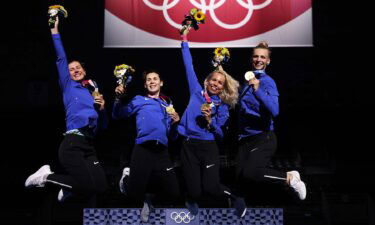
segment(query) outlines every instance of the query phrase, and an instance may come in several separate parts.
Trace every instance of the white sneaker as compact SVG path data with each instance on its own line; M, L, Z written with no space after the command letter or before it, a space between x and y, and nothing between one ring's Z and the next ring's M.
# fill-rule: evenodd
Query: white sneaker
M143 223L148 223L149 219L149 217L150 213L154 211L155 210L153 206L150 201L151 200L145 200L144 203L142 210L141 208L140 218Z
M130 175L130 169L129 167L125 167L123 170L122 176L119 182L119 186L120 190L121 193L125 194L125 190L126 192L124 182L125 177Z
M141 221L144 223L147 223L149 219L150 209L149 205L145 202L144 203L144 204L140 214Z
M59 202L64 202L66 198L72 195L72 193L68 191L63 190L65 189L60 189L59 193L58 194L58 198L57 198Z
M286 173L290 174L292 176L289 186L293 188L296 193L297 191L298 196L300 200L304 200L306 197L307 192L306 191L306 186L304 182L302 181L301 181L299 172L297 171L290 171Z
M50 169L50 166L48 165L44 165L37 171L28 177L26 181L25 182L25 187L29 188L30 187L44 187L45 185L47 176L53 173Z

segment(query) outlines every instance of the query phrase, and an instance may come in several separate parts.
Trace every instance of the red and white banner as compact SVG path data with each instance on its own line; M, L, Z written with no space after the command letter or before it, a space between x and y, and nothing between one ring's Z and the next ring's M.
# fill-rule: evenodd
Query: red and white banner
M148 47L152 48L167 47L178 47L181 39L178 31L185 16L191 8L201 9L206 15L205 23L200 25L197 31L191 30L188 38L191 47L216 47L220 46L231 47L251 47L264 40L274 47L305 46L312 46L312 15L311 0L106 0L105 13L105 47Z

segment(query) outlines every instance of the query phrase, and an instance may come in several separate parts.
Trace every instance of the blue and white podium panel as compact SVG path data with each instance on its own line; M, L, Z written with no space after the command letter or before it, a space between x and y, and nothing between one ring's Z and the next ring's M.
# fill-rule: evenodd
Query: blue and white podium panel
M246 214L243 218L239 218L234 212L234 209L228 208L201 208L196 216L191 215L187 209L183 208L157 208L152 212L150 214L148 223L142 223L140 219L140 208L88 208L84 210L83 225L135 225L142 224L165 225L182 225L186 224L193 225L283 225L283 210L279 208L248 208Z

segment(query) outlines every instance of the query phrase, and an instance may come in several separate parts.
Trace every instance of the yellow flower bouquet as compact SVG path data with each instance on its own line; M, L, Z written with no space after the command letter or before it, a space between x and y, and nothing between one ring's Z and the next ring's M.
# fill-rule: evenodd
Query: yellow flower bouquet
M228 63L228 62L230 58L230 53L228 49L223 47L219 47L214 50L214 56L212 62L212 63L215 68L221 65Z
M50 28L53 28L56 21L56 17L59 16L60 18L58 19L66 18L68 17L68 13L66 9L63 6L59 5L52 5L51 7L50 5L48 11L49 19L48 21Z
M125 86L131 82L132 78L132 74L135 73L135 68L134 70L131 66L124 64L120 64L122 65L117 65L114 70L114 74L117 79L117 83L120 85L121 84Z
M181 35L187 29L188 29L191 27L195 28L193 29L195 30L199 29L199 24L204 24L205 22L206 16L201 10L196 8L192 8L189 12L189 14L184 16L186 17L185 18L182 23L182 28L180 31Z

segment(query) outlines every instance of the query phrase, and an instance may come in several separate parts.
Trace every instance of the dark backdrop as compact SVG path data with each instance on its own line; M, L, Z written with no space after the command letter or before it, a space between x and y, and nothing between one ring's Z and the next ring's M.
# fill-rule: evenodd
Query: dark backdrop
M374 187L369 178L374 170L371 154L373 150L371 143L373 117L372 113L374 105L370 81L372 64L367 55L370 51L370 37L359 28L367 21L362 18L362 6L329 1L313 1L313 35L314 47L299 48L273 48L272 59L268 72L276 81L280 94L280 115L276 122L279 144L278 155L289 157L299 162L306 172L313 174L321 170L332 172L331 184L339 191L369 193ZM46 12L52 1L42 0L23 3L13 2L14 6L6 8L14 13L2 19L2 41L0 45L1 108L0 113L0 123L2 132L0 165L3 177L0 186L9 206L18 207L32 192L25 192L23 186L26 177L44 163L57 163L57 150L65 129L64 112L61 94L58 85L54 51L48 26ZM60 30L68 57L83 60L86 64L88 74L97 81L106 101L107 109L110 114L114 95L115 80L112 72L116 64L126 63L135 66L138 76L132 84L133 94L143 89L140 74L145 69L154 68L160 71L165 81L164 93L173 97L175 107L181 116L188 101L188 92L179 48L171 49L154 48L144 49L121 49L103 48L104 3L100 1L70 1L55 3L63 4L69 12L69 18L62 23ZM102 158L109 174L115 174L118 169L122 141L129 129L124 128L122 123L111 121L110 129L100 134L98 153ZM231 48L231 64L225 69L237 79L242 81L244 73L250 69L251 48ZM210 63L213 49L191 49L195 68L201 82L211 70ZM198 31L204 35L204 26Z

